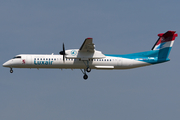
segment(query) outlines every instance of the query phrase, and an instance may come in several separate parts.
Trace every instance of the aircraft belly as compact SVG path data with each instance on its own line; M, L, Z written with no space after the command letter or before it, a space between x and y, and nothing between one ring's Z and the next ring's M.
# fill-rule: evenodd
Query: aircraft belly
M150 65L152 64L142 61L138 61L133 59L130 59L122 58L122 62L120 66L119 66L115 68L124 69L129 69L139 67Z

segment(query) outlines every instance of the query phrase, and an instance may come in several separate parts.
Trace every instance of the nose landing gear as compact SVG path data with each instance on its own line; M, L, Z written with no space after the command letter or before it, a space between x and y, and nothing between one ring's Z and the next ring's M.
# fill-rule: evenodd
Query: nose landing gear
M13 71L11 67L10 69L10 73L13 73Z

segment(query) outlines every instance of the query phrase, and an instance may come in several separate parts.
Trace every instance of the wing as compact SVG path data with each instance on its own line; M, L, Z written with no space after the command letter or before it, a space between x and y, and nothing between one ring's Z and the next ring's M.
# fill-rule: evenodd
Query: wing
M79 51L82 52L94 52L95 45L92 43L92 40L94 39L90 38L86 38L84 42L80 48Z
M92 44L92 38L86 38L84 42L78 51L77 49L71 50L67 50L65 51L66 55L66 59L67 58L86 60L86 61L90 59L101 59L107 57L103 54L101 53L103 52L95 50L95 46L93 42Z

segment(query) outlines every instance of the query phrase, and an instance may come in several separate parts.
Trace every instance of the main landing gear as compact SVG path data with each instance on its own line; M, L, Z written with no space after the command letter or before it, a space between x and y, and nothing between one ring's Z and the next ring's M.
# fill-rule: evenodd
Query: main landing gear
M10 69L10 73L13 73L13 71L11 67Z
M88 79L88 75L85 73L88 72L88 73L91 72L91 68L89 66L89 60L83 60L84 65L85 63L86 69L85 68L83 72L82 68L81 70L84 75L83 77L85 81L86 80ZM87 62L87 63L86 64L86 62Z
M89 73L90 71L91 73L91 68L87 67L86 71Z
M86 72L90 72L91 70L91 68L87 67L88 68L84 69L84 71L81 69L80 69L84 75L83 77L85 81L86 80L88 79L88 74L87 76Z

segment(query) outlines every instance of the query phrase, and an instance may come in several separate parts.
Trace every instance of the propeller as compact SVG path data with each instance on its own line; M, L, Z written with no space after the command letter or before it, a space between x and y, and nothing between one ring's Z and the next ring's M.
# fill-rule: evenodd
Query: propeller
M63 51L60 51L59 54L62 55L63 55L63 62L65 59L65 55L66 55L65 51L65 47L63 42Z

